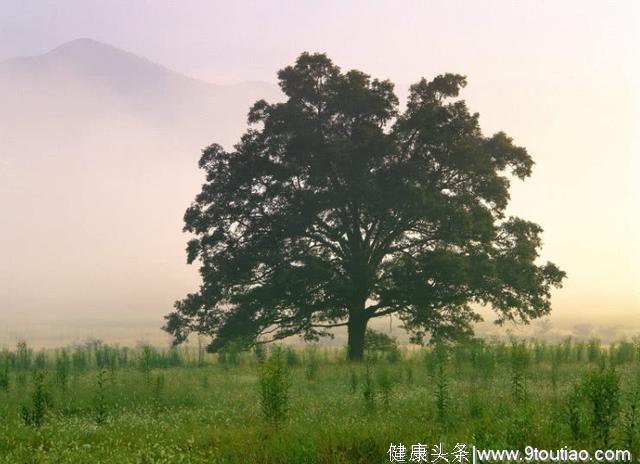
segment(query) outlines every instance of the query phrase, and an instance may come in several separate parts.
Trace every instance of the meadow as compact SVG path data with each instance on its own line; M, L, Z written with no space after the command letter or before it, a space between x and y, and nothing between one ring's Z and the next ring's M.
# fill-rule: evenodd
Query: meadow
M347 363L344 350L310 346L305 348L265 347L242 352L232 346L221 354L208 354L201 348L117 347L95 341L56 350L31 350L25 343L0 351L0 463L390 463L389 445L440 444L450 452L459 443L494 449L522 449L528 445L546 449L629 449L635 457L640 451L640 342L624 341L603 347L598 341L547 343L531 340L475 340L454 345L416 348L399 347L383 336L371 336L365 363Z

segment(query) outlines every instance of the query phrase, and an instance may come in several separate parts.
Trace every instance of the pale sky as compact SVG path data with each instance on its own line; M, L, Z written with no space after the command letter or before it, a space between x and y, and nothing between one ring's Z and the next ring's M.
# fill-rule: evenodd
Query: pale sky
M323 50L343 65L365 69L375 75L386 76L397 82L412 82L418 75L454 70L482 79L518 78L551 79L558 77L577 79L581 77L632 79L637 71L637 48L640 10L636 1L559 1L543 0L521 1L354 1L332 0L320 2L279 1L254 1L78 0L2 0L0 11L0 59L44 52L57 45L81 37L89 37L129 50L180 71L217 81L274 80L274 70L289 63L303 50Z
M0 0L0 61L16 56L41 54L65 42L85 36L125 49L182 73L214 83L230 84L246 81L275 82L276 71L291 63L301 51L324 51L341 67L358 69L396 82L401 96L411 82L445 72L467 74L469 83L463 94L472 110L480 112L482 128L488 134L502 129L527 148L536 162L531 179L513 184L511 211L544 227L542 258L554 261L569 274L564 289L554 292L554 319L560 321L640 325L640 82L640 3L633 1L340 1L307 2L293 1L213 1L109 0ZM157 315L160 326L161 317L194 281L190 270L177 286L163 285L158 297L124 292L133 306L153 300L145 314ZM177 261L165 265L174 270L184 265L181 248L171 251ZM0 285L0 293L17 301L18 296ZM65 313L61 308L49 308L53 318ZM180 230L180 217L166 226ZM5 263L0 276L13 273ZM0 239L11 240L12 234L0 235ZM119 292L116 283L110 293Z

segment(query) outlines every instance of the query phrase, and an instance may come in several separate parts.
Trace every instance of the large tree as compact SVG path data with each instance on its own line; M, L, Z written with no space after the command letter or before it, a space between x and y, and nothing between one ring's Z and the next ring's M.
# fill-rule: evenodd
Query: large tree
M348 357L361 360L368 320L395 313L416 341L456 338L472 333L473 322L481 320L473 306L488 305L497 313L497 322L525 322L550 313L550 287L559 287L566 274L552 263L537 264L541 227L531 222L505 215L510 179L530 176L533 160L502 131L488 138L481 133L477 113L470 113L464 101L455 98L466 83L464 75L446 74L411 85L406 110L400 113L392 82L373 79L356 69L344 73L324 54L303 54L292 65L278 72L280 86L287 99L282 103L257 102L248 113L250 127L231 152L214 143L203 151L199 165L206 173L206 182L185 215L185 230L195 237L188 244L188 263L200 261L201 289L175 304L175 310L167 316L166 329L179 343L195 332L212 336L211 350L216 351L233 339L248 343L275 340L298 334L311 341L329 333L332 327L348 327Z

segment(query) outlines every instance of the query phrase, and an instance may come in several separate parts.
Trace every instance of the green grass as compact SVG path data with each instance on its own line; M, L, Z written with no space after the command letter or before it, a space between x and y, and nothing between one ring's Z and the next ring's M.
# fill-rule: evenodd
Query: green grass
M365 382L367 365L344 362L344 351L322 349L287 357L289 382L287 416L277 427L263 416L259 375L261 365L253 353L241 353L231 362L220 363L215 355L198 356L198 352L145 349L126 350L97 344L68 350L70 366L67 376L62 351L34 353L27 349L0 352L0 368L8 364L8 389L0 388L0 463L271 463L367 463L390 462L387 453L390 444L443 443L450 449L458 442L485 448L520 448L530 445L552 450L563 446L594 450L603 447L602 438L606 434L609 448L639 449L638 427L632 419L640 385L638 379L640 364L637 347L629 343L591 352L579 344L542 345L530 343L514 348L510 343L472 343L451 348L446 355L426 349L405 352L402 357L380 353L369 364L369 382ZM46 371L45 390L51 397L42 426L28 424L20 414L24 406L33 407L35 373ZM598 409L589 398L607 398L617 396ZM611 423L611 432L603 435L596 424ZM312 376L307 362L314 363ZM615 367L615 376L605 376ZM617 380L618 390L610 386Z

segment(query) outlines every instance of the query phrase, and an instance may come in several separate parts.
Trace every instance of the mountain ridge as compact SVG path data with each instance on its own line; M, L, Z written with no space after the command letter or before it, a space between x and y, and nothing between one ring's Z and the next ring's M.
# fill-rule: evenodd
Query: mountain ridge
M100 53L100 57L108 56L115 59L125 60L136 63L166 74L183 78L197 83L220 88L234 87L251 85L274 86L272 82L256 80L241 81L228 84L221 84L198 78L176 70L138 54L116 46L87 37L83 37L66 42L40 54L16 56L0 61L0 74L11 66L29 66L47 60L55 59L87 65L86 57L89 52Z
M161 129L177 134L187 133L201 141L206 137L213 137L228 145L235 143L246 126L246 116L251 105L260 99L278 100L281 94L276 84L257 81L223 85L212 83L188 76L136 54L92 39L84 38L67 42L39 55L13 58L0 64L0 97L5 103L5 109L0 108L0 119L9 118L9 112L16 117L30 118L33 112L69 117L85 124L107 114L117 117L136 118Z

